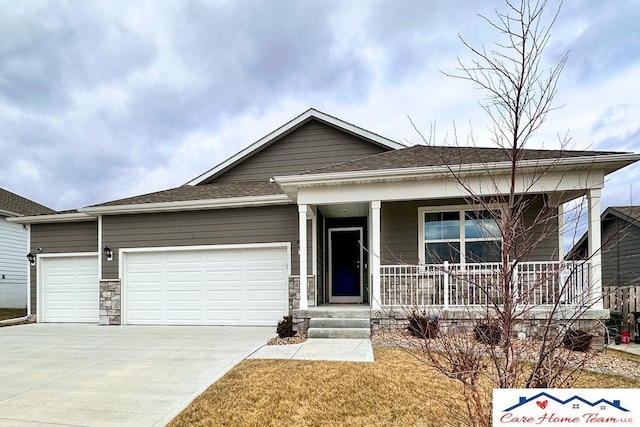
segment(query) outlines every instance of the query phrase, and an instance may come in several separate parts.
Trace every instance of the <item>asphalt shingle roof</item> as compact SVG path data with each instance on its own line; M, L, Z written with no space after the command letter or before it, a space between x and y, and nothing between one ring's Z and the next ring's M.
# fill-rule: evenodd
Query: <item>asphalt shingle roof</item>
M388 152L305 172L305 174L335 173L374 170L395 169L436 166L501 162L510 160L509 151L499 148L469 147L431 146L417 145L412 147ZM615 152L593 151L541 150L525 149L520 151L523 160L535 160L604 155L609 154L616 154Z
M2 210L18 214L27 216L43 214L55 213L55 211L45 206L23 197L1 188L0 189L0 210Z
M105 203L92 206L92 207L113 206L135 204L160 203L182 201L214 199L257 196L264 196L284 194L284 192L277 184L266 181L228 182L207 184L194 186L186 185L162 191L111 201Z
M617 211L623 215L636 222L640 222L640 206L611 206L609 209Z
M415 146L383 153L306 172L302 174L333 173L388 169L392 169L463 164L500 162L509 160L508 153L504 150L496 148L470 147ZM162 191L117 200L91 206L100 207L155 203L243 197L285 194L278 184L265 181L257 181L212 183L192 186L186 185ZM593 151L526 150L522 150L523 160L538 159L551 159L563 157L572 157L593 156L605 154L614 154L613 152Z

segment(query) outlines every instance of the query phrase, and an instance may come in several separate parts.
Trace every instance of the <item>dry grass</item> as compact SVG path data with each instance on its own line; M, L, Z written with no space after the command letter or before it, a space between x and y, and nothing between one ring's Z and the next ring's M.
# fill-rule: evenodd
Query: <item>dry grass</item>
M22 309L4 308L0 308L0 320L3 320L17 318L26 316L26 308Z
M245 360L212 386L171 422L170 426L319 426L347 425L352 426L463 426L462 418L465 412L458 385L418 361L404 349L375 347L375 363L323 362L285 360ZM575 387L598 387L617 388L640 387L640 382L620 377L586 373Z

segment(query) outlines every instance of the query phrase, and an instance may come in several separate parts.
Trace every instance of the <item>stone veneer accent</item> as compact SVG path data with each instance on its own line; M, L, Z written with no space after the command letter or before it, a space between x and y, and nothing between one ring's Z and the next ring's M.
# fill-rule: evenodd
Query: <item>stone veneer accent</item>
M300 280L299 276L289 276L288 286L289 290L289 311L299 308L300 298ZM307 276L307 288L308 306L310 307L315 306L315 296L316 292L315 283L315 276Z
M552 328L552 334L555 329L559 332L564 330L561 325L571 322L573 329L579 329L590 333L593 337L591 348L596 351L602 351L605 347L605 332L604 321L608 316L608 310L596 309L586 309L580 319L566 320L571 318L570 312L564 319L561 313L556 313L554 322L558 325L558 328ZM443 332L454 329L472 331L474 326L486 318L486 310L458 309L450 309L445 311L440 308L425 311L429 314L438 316L440 321L439 328ZM396 306L386 307L372 312L372 323L374 329L384 329L400 327L405 327L407 323L407 316L411 309ZM527 338L540 339L544 330L543 326L548 315L545 311L532 309L530 313L514 323L513 338L517 337L518 333L523 332Z
M99 325L121 325L121 284L119 279L108 279L106 280L100 280L99 292Z

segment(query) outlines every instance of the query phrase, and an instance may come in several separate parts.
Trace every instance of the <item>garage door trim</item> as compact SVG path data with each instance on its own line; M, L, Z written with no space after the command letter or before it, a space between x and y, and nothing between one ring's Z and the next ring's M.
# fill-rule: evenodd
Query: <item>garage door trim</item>
M211 245L175 246L152 247L122 248L119 249L119 263L118 267L120 275L119 279L121 287L121 325L125 326L128 322L127 316L128 312L128 302L126 297L127 293L126 267L128 254L139 253L170 252L178 252L215 250L216 251L244 249L279 248L286 250L287 268L287 275L291 276L291 242L273 242L271 243L233 244Z
M43 254L41 253L36 255L36 263L37 267L36 284L37 293L36 304L36 322L45 322L45 291L44 286L45 280L44 276L45 272L46 260L53 258L63 258L86 257L92 257L99 258L99 252L71 252L67 253L59 253ZM96 268L97 277L99 278L99 272ZM97 282L95 286L100 286ZM100 301L96 301L97 306Z

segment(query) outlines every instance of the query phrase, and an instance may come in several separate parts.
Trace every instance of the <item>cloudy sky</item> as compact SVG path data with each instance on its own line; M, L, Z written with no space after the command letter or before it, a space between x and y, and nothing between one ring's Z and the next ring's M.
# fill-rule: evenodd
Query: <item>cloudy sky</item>
M440 71L454 71L457 57L470 58L457 37L458 33L475 46L491 43L497 36L476 14L490 15L503 1L442 0L198 1L167 1L0 0L0 186L56 209L67 209L182 185L309 108L313 107L395 140L410 143L420 142L408 116L426 133L435 124L437 141L451 141L454 122L462 140L470 126L482 144L486 139L487 119L477 104L481 94L469 83L444 76ZM566 1L545 55L550 64L569 51L569 58L557 90L556 105L564 107L552 113L532 144L555 149L558 135L568 131L575 149L640 151L640 1L574 0ZM640 165L612 174L603 194L603 206L640 202Z

